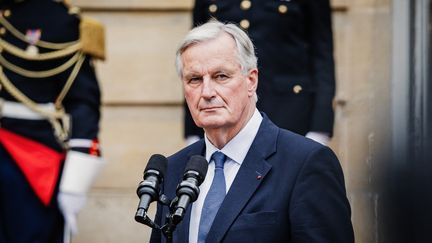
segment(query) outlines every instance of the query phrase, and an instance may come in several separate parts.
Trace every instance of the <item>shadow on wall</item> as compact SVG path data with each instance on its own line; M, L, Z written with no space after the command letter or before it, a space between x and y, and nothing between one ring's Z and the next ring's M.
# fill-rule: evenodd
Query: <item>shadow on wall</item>
M432 242L432 160L431 151L426 151L426 154L416 159L415 153L411 150L408 154L408 159L403 160L399 159L394 160L387 164L388 166L381 176L383 183L381 188L383 197L379 212L383 215L379 215L382 234L379 241L385 243L421 243ZM425 146L426 150L432 148L431 146Z

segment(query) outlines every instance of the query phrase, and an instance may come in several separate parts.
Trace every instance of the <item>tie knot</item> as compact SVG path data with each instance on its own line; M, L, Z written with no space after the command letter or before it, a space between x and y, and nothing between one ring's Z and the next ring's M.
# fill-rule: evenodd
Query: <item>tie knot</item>
M213 153L212 157L215 163L215 168L223 168L225 160L226 160L226 155L219 151L217 151Z

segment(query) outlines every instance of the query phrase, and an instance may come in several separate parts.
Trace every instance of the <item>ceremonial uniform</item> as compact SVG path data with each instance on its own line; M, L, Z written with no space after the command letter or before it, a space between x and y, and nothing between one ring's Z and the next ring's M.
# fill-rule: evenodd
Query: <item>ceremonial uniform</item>
M64 219L70 220L66 203L56 199L58 194L72 195L84 197L103 163L98 142L100 111L100 90L92 64L92 57L103 58L103 27L96 22L85 19L79 14L79 10L61 1L46 0L0 1L0 82L1 86L0 95L0 242L63 242Z
M266 113L277 126L304 135L311 131L324 133L332 137L334 116L332 101L335 91L335 83L331 21L331 13L329 0L196 0L193 12L193 22L195 26L206 22L211 18L215 18L220 21L236 23L248 33L255 45L258 58L259 82L257 93L259 98L257 105L258 109ZM195 126L188 109L185 105L185 137L196 135L202 136L202 130Z

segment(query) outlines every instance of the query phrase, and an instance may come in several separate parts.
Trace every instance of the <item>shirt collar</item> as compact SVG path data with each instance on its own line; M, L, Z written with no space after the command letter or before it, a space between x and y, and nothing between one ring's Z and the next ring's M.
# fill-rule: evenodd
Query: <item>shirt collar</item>
M257 109L255 109L254 113L250 120L247 122L246 126L241 129L239 133L226 144L220 151L225 154L228 158L241 165L250 147L258 132L261 123L263 118ZM205 134L206 154L206 158L210 163L211 156L215 151L219 151L219 149L213 145Z

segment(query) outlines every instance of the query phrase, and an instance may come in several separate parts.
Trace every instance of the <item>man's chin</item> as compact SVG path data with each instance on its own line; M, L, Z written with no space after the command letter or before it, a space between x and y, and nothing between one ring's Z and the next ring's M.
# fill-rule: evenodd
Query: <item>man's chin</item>
M201 119L199 123L197 125L202 128L205 129L212 129L220 127L224 125L224 122L219 119Z
M203 123L199 125L198 126L204 129L212 129L217 128L222 126L222 124L217 122L205 122L207 123Z

